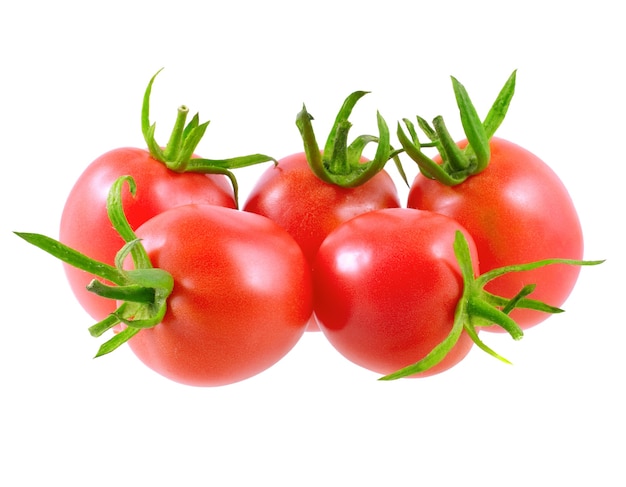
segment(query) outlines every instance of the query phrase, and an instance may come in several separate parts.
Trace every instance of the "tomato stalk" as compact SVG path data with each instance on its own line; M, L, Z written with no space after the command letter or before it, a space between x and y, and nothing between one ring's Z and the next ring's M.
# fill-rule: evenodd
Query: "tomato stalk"
M142 329L155 326L161 322L167 309L167 300L173 289L174 284L172 276L166 270L153 268L145 249L130 226L124 214L122 203L122 191L124 184L128 183L130 192L134 197L136 190L135 181L129 176L122 176L116 180L110 190L107 201L107 211L112 225L126 243L116 255L114 266L97 261L49 237L39 234L15 232L18 236L72 266L97 276L103 281L95 279L86 287L90 291L102 297L122 302L116 311L103 320L89 327L91 336L98 337L120 324L127 325L123 330L101 345L95 357L111 352L127 341ZM123 263L130 254L134 268L129 270L124 269Z
M191 172L209 174L221 174L228 177L233 187L236 202L238 198L238 183L231 170L270 161L276 162L275 158L262 154L253 154L225 159L210 159L194 157L194 152L205 133L210 121L200 123L198 112L193 116L190 122L186 124L189 109L184 104L178 108L177 117L167 144L164 149L157 143L155 137L156 123L150 123L150 100L153 82L162 69L151 78L144 94L141 117L142 132L150 154L156 160L163 163L172 171L181 173L186 172Z
M488 271L477 277L474 274L468 242L461 231L457 231L455 236L454 251L459 264L463 280L463 292L455 310L453 326L448 336L420 361L380 378L380 380L394 380L428 370L442 360L457 342L464 329L479 348L496 358L506 363L511 363L487 346L478 336L478 329L487 326L500 326L510 334L513 339L520 340L523 336L523 331L508 314L515 308L526 308L548 313L560 313L564 310L526 297L533 292L535 285L524 286L517 295L509 299L485 291L484 287L491 281L503 275L513 272L520 272L556 264L584 266L599 265L604 260L586 261L567 259L549 259L518 265L506 266Z
M408 135L399 122L397 126L397 135L404 151L418 166L423 175L449 186L460 184L469 177L481 173L488 165L491 157L489 142L504 119L515 91L516 71L514 71L507 80L482 123L464 86L455 77L451 78L461 121L468 144L464 149L460 149L449 133L441 116L434 118L432 127L423 117L417 116L417 123L431 143L421 143L412 121L403 119ZM442 160L440 165L423 152L422 148L435 146Z
M348 119L354 107L360 98L369 93L365 91L356 91L349 95L345 100L337 116L326 141L323 153L319 148L311 122L313 118L304 105L296 118L296 124L300 132L308 162L314 174L324 182L346 188L352 188L363 184L380 172L389 160L393 159L400 174L404 181L408 185L406 176L397 156L398 152L391 146L389 129L383 117L377 111L378 136L368 135L361 135L349 144L348 139L349 131L352 126ZM366 162L362 162L362 154L365 147L372 142L377 143L377 148L373 160Z

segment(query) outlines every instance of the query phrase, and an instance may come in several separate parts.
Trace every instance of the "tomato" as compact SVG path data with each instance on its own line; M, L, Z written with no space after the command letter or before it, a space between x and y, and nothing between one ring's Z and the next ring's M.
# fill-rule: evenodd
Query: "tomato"
M319 247L326 236L341 223L362 213L384 208L399 207L400 202L396 187L392 179L386 172L382 171L362 185L352 188L345 188L325 182L315 176L309 167L305 153L297 153L280 160L278 164L267 169L250 192L242 210L263 215L275 221L289 232L300 245L308 261L312 263Z
M341 223L360 214L378 209L401 206L396 187L389 174L382 170L362 185L350 189L322 181L310 169L305 153L297 153L278 161L278 165L267 168L249 194L243 207L244 211L260 214L273 220L286 230L299 244L312 268L318 248L327 235ZM308 330L319 330L313 317Z
M136 231L154 267L170 272L174 281L174 287L167 301L167 311L161 323L151 328L143 329L129 340L130 347L140 360L156 372L177 382L198 386L218 386L242 380L263 371L275 363L294 346L303 333L312 309L312 295L310 270L297 244L283 229L269 219L236 210L207 205L186 205L161 213L143 224Z
M579 263L583 253L583 236L578 216L568 192L561 180L542 160L527 150L513 143L493 136L504 119L515 90L516 76L515 70L504 85L484 120L480 120L464 86L452 77L452 82L466 139L457 144L447 130L442 116L435 117L432 128L422 117L417 117L419 125L440 153L433 160L423 153L414 126L405 118L410 137L398 125L398 136L405 152L420 166L420 173L415 179L408 195L407 206L438 212L456 219L472 234L479 253L481 270L487 272L493 269L548 259L563 259ZM558 307L566 300L573 288L580 272L579 265L552 265L505 275L490 282L484 289L510 299L528 285L537 284L531 298ZM513 309L511 316L521 328L528 328L542 322L548 315L531 309ZM495 332L499 327L488 327Z
M389 374L421 360L449 335L452 330L456 308L464 289L462 274L453 247L456 232L461 230L467 239L474 273L478 273L476 249L469 234L457 221L439 214L406 208L394 208L365 213L342 224L324 240L317 254L313 271L314 311L321 329L330 342L343 356L360 366L382 374ZM461 361L471 349L473 342L464 329L452 350L436 366L410 377L421 377L442 372Z
M106 203L108 193L115 180L122 176L131 176L139 188L136 199L125 194L123 203L126 216L133 230L152 217L170 208L191 203L211 204L232 208L237 208L236 181L230 169L254 164L274 159L262 154L255 154L223 160L201 159L194 154L194 150L204 135L209 122L200 123L197 114L185 125L189 110L185 105L179 107L176 121L166 148L159 146L154 138L155 126L149 121L150 98L153 82L160 71L151 78L144 95L141 116L141 128L148 150L133 148L121 148L105 153L90 164L76 182L67 199L62 215L60 227L60 241L68 246L104 263L111 265L116 254L124 242L112 228L107 214ZM114 303L86 291L85 287L95 276L65 264L66 273L72 290L83 307L94 319L101 319L115 310Z
M131 226L135 229L152 217L170 208L189 203L200 203L213 204L232 208L236 206L233 190L226 176L219 174L177 173L170 170L163 164L151 157L149 151L133 148L121 148L105 153L90 164L76 182L67 198L61 218L59 240L65 244L102 262L112 264L116 254L124 242L112 227L107 214L106 203L108 191L115 180L121 175L131 175L136 181L138 188L136 199L128 194L124 195L124 209ZM115 310L115 303L86 291L85 286L95 277L64 263L65 270L71 288L81 305L94 319L101 319Z
M553 170L534 154L511 142L493 136L490 141L491 158L486 168L457 185L447 186L420 174L416 176L408 196L407 206L441 213L458 221L472 236L477 247L482 273L499 267L551 258L581 259L583 254L583 239L580 221L571 198L565 186ZM558 307L565 301L576 283L580 270L580 266L554 265L527 271L507 274L489 283L485 289L501 296L512 297L525 285L533 283L537 285L531 297ZM533 310L516 309L510 314L522 328L528 328L544 320L548 315ZM488 327L496 332L500 327Z

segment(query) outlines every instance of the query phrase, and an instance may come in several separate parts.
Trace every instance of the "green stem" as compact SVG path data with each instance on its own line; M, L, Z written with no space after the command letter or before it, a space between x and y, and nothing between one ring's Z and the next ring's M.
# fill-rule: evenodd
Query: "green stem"
M183 134L185 130L185 125L189 109L183 105L178 108L177 118L165 150L163 156L164 154L165 161L173 161L168 163L169 168L176 171L183 161L177 159L183 145Z
M137 284L124 285L120 286L109 286L104 284L99 281L94 279L87 287L87 290L96 294L101 297L112 299L119 301L125 301L148 304L149 303L153 303L155 299L155 292L154 288L145 287Z
M433 120L433 124L438 137L437 138L440 143L442 148L441 155L444 163L447 163L451 171L454 175L467 170L470 165L470 161L459 147L449 133L442 117L437 117Z

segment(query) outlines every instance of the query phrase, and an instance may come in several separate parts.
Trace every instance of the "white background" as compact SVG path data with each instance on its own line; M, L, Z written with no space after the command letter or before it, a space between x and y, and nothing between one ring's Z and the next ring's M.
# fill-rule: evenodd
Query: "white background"
M153 485L398 486L503 485L625 485L624 328L623 188L625 109L623 72L625 39L621 12L616 1L506 2L331 1L125 2L4 2L0 8L0 81L2 304L0 367L0 485ZM10 231L30 231L56 236L64 199L80 172L99 154L120 146L144 146L140 130L140 103L148 79L163 66L153 90L152 120L158 121L157 137L164 143L180 103L212 122L197 152L214 159L261 151L279 158L302 149L294 119L304 101L315 118L314 126L322 142L343 99L354 90L372 91L355 107L353 136L376 131L375 113L378 108L393 128L401 117L444 115L453 134L460 135L449 75L455 75L467 88L482 116L511 72L518 68L517 92L499 135L521 144L544 159L563 179L576 203L586 236L586 259L607 258L602 266L584 269L564 313L529 331L519 344L500 334L486 337L491 345L515 363L507 367L475 349L460 366L436 377L387 383L339 357L319 334L307 334L284 360L256 378L221 388L190 388L165 380L141 365L127 348L93 361L98 343L85 331L92 321L75 302L58 262L12 235ZM263 167L238 172L243 198ZM406 162L410 179L417 172Z

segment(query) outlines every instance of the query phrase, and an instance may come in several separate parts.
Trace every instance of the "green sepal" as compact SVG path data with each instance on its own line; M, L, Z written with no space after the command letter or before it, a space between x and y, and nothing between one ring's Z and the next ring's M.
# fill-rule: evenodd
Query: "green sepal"
M139 328L135 328L129 327L124 329L116 334L110 339L101 345L98 350L94 358L97 358L104 355L112 352L128 341L134 336L142 330Z
M121 176L114 181L108 193L106 206L108 218L118 234L124 240L125 244L116 255L115 263L118 270L122 269L122 263L128 254L131 254L137 268L150 268L151 264L150 260L143 246L138 244L138 240L125 215L123 209L123 200L122 195L124 183L128 184L130 194L134 197L136 194L136 184L134 180L131 176Z
M461 122L468 141L468 145L472 148L472 152L475 157L471 158L469 165L473 164L474 168L471 174L477 174L486 168L490 158L490 154L489 139L473 104L465 88L456 78L452 77L453 88L460 113Z
M122 202L122 193L125 183L128 183L130 194L135 195L135 181L129 176L122 176L115 181L110 190L107 200L107 211L112 225L125 242L115 257L113 266L99 262L75 250L56 240L39 234L15 232L17 236L45 251L69 265L85 271L98 277L87 286L87 290L105 298L112 299L120 302L117 310L106 318L90 327L89 331L92 336L98 337L122 323L128 328L115 335L101 346L96 357L109 353L120 346L142 329L158 325L165 315L167 308L167 301L174 287L173 277L167 271L153 267L145 249L130 226L124 214ZM124 263L130 255L133 261L134 269L124 269Z
M502 88L484 120L483 125L487 139L491 139L494 135L501 124L504 120L512 99L515 92L516 75L517 71L515 69L507 80Z
M506 266L488 271L477 277L474 274L468 242L461 231L456 231L454 243L454 251L463 279L463 291L457 305L451 330L446 338L422 359L397 371L382 377L378 380L393 380L423 372L440 363L457 342L464 329L479 348L501 361L510 364L508 360L489 348L478 336L478 328L488 326L499 326L508 332L513 339L518 340L524 336L523 331L508 314L515 308L528 308L550 313L558 313L564 311L541 302L525 298L536 288L533 284L525 286L514 297L509 299L493 295L483 289L486 284L496 278L512 272L520 272L556 264L562 264L580 266L589 266L601 264L604 260L586 261L554 258L518 265Z
M312 171L322 181L345 188L352 188L362 185L382 170L388 161L393 159L404 181L408 185L407 179L398 156L400 152L395 150L390 143L390 136L387 124L381 114L377 111L377 124L379 135L360 135L352 143L348 144L348 136L352 125L348 119L356 103L365 95L369 93L365 91L355 91L346 98L336 117L325 144L323 152L319 148L312 125L313 118L304 105L296 118L296 123L301 135L307 160ZM377 143L377 149L373 159L367 162L361 162L363 150L370 143Z
M272 161L276 166L277 162L274 158L261 154L250 154L252 155L242 156L227 159L217 160L198 158L192 158L189 162L186 168L186 172L190 173L213 174L220 174L225 176L230 180L237 208L239 204L239 186L236 177L231 170L250 166L265 162Z
M60 260L76 268L98 276L105 280L119 284L124 284L124 276L118 269L110 265L96 261L81 253L63 244L56 240L41 234L21 232L13 232L19 237L31 244L45 251Z
M413 125L408 119L403 119L412 138L409 139L399 122L397 128L397 136L406 154L418 164L421 173L425 176L432 179L436 179L447 185L452 186L459 183L456 179L446 172L440 164L438 164L424 153L421 149L425 145L420 143Z
M208 174L225 174L231 182L237 200L237 184L236 179L231 170L237 168L248 166L270 161L276 162L275 158L262 154L254 154L219 160L209 159L197 159L193 157L194 152L205 133L210 121L199 123L199 113L196 113L186 125L186 119L190 111L185 105L179 106L175 123L166 146L162 149L155 139L156 124L150 122L150 98L154 81L157 75L161 72L163 67L150 80L144 94L141 115L141 125L144 138L152 158L163 163L171 170L178 173L193 172Z
M403 368L393 373L383 376L378 380L394 380L426 371L439 363L452 349L459 339L464 328L464 322L466 314L467 301L461 298L455 311L452 329L446 338L432 349L423 359L409 366Z
M509 77L493 103L485 119L481 122L476 110L464 86L456 78L451 77L456 100L467 144L464 149L460 149L445 127L443 117L439 116L433 120L434 129L421 117L417 117L420 128L432 142L429 146L435 146L442 160L442 164L438 164L421 150L425 145L419 143L413 125L406 119L402 119L411 136L407 136L399 123L397 132L398 138L405 152L418 166L421 173L428 178L435 179L445 185L452 186L462 183L469 177L481 173L488 165L491 157L489 141L503 121L507 112L515 90L516 70Z

